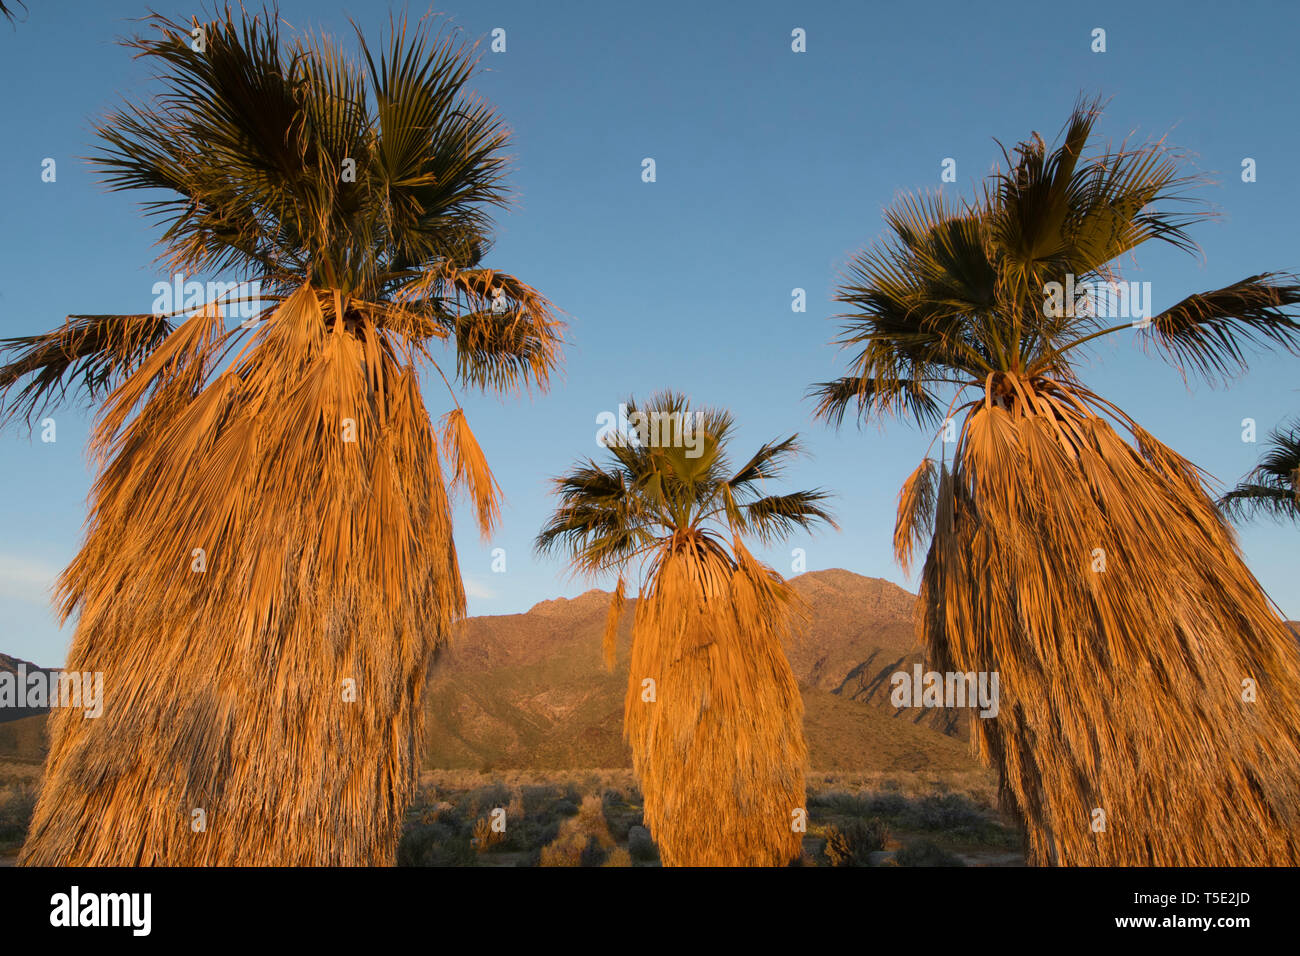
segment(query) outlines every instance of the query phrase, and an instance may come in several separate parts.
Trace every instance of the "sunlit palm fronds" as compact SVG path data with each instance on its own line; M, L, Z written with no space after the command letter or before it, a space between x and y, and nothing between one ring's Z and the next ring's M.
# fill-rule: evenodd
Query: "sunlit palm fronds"
M1204 490L1204 475L1080 381L1075 365L1090 342L1127 331L1187 372L1208 376L1239 371L1248 346L1300 347L1299 288L1289 274L1261 273L1216 291L1193 295L1147 321L1072 302L1049 308L1060 286L1115 282L1114 260L1152 239L1191 249L1186 229L1199 217L1187 209L1178 157L1162 144L1089 151L1097 104L1078 106L1055 149L1035 135L1006 156L1008 164L973 202L904 199L885 216L893 236L855 259L838 298L849 306L840 342L853 349L848 376L814 388L820 416L838 425L851 406L863 420L901 414L929 427L946 416L961 427L937 464L927 457L900 491L894 550L903 564L930 538L921 587L921 634L934 668L1000 673L999 716L973 719L975 743L1000 775L1006 804L1026 821L1032 861L1039 864L1293 865L1300 860L1296 793L1300 788L1300 707L1290 689L1300 684L1300 653Z
M187 25L153 16L154 34L129 44L159 71L160 93L107 118L97 160L111 188L162 190L145 207L163 224L163 259L177 271L230 270L234 279L258 282L265 309L257 320L228 329L215 302L183 316L78 316L56 333L7 341L0 385L6 418L37 415L69 387L102 404L90 447L102 467L93 489L86 542L59 582L62 615L78 619L68 667L104 673L110 705L96 721L63 711L52 717L49 765L22 859L28 864L95 865L381 864L391 862L420 757L426 667L465 610L440 454L453 487L464 485L486 534L498 516L499 489L451 387L545 388L559 358L561 327L546 299L526 284L480 262L490 244L490 208L504 204L505 131L494 111L467 91L475 60L454 36L396 23L382 52L359 37L359 60L325 37L281 38L278 17L226 13L210 22ZM440 440L421 396L420 372L431 365L452 396ZM455 355L456 374L443 374L438 346Z
M802 733L802 700L782 646L801 631L803 609L795 594L776 572L754 560L740 540L747 533L769 542L823 522L833 525L820 490L766 495L764 482L777 478L799 447L796 436L765 444L734 472L725 456L733 419L723 411L691 409L683 396L664 392L643 406L627 402L630 422L640 413L662 424L668 416L686 416L687 427L668 430L671 440L659 443L664 431L608 438L609 464L587 461L556 481L558 509L536 540L540 552L564 550L580 572L620 571L602 642L607 665L612 666L629 565L640 563L642 583L635 611L624 729L645 798L645 818L667 865L784 865L801 852L795 812L803 809L806 750Z

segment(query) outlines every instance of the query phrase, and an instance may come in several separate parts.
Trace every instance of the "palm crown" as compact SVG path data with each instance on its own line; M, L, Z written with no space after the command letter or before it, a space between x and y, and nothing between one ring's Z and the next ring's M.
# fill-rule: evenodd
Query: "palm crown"
M154 100L111 114L99 128L104 145L93 158L111 188L159 190L145 208L165 226L163 258L169 267L189 273L213 271L260 283L260 301L273 307L305 289L317 300L322 320L392 358L431 363L451 383L428 349L439 340L453 349L459 383L484 388L545 387L557 362L562 326L543 297L511 275L480 266L490 246L490 208L505 205L506 131L492 109L466 91L475 62L453 37L395 24L386 50L376 54L357 31L361 59L350 59L327 37L306 37L282 46L275 14L236 23L228 10L223 19L189 28L155 14L150 21L157 34L128 44L159 65L164 89ZM171 315L75 315L55 333L6 340L0 347L10 358L0 372L0 395L27 381L3 410L3 419L32 418L71 389L94 402L127 377L176 330ZM212 335L203 350L209 370L251 333L248 324ZM452 435L473 443L458 416L447 424Z
M1112 326L1088 309L1044 307L1049 283L1086 285L1117 280L1115 260L1153 238L1186 250L1194 248L1184 229L1201 217L1177 210L1190 179L1179 176L1176 158L1161 144L1084 154L1098 113L1095 103L1076 106L1059 146L1049 152L1040 136L1018 145L1006 171L996 172L975 201L955 203L940 197L906 196L885 213L893 237L856 257L837 300L853 307L839 342L856 350L849 375L815 386L819 414L838 424L852 404L863 417L897 411L929 424L942 419L946 385L988 387L999 402L1013 400L1014 382L1051 382L1078 390L1071 352L1095 338L1136 326L1132 321ZM1227 373L1244 364L1242 343L1297 345L1300 326L1281 309L1300 301L1300 287L1292 276L1267 272L1215 291L1193 295L1136 327L1143 338L1181 366L1204 374Z
M551 520L537 538L537 547L544 552L560 547L568 548L579 569L591 574L622 566L634 558L693 546L721 552L719 530L728 529L734 536L751 535L766 543L819 521L834 523L821 504L830 495L817 489L770 496L762 493L762 482L779 477L790 459L801 451L796 436L767 443L733 473L726 452L734 421L729 413L715 409L691 410L685 397L668 392L656 396L642 409L629 399L629 415L660 416L662 421L685 421L696 430L694 448L689 441L654 444L617 433L605 442L612 460L605 467L590 459L554 482L561 502Z

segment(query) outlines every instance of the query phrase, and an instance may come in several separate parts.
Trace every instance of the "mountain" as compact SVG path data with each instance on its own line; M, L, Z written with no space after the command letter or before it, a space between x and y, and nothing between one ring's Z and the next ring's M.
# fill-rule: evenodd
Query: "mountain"
M628 601L621 621L617 670L611 675L601 667L600 640L611 595L595 589L575 598L544 601L523 614L470 618L431 670L427 699L426 767L474 769L608 767L630 766L630 754L622 739L622 711L635 598ZM870 770L974 769L961 716L950 711L921 709L897 710L889 705L890 675L923 660L911 626L915 596L889 582L837 569L806 573L790 582L808 604L810 625L805 636L790 642L786 651L804 696L806 734L812 768Z
M594 589L578 597L540 602L524 614L467 618L429 671L425 767L451 769L542 769L630 767L630 754L622 738L622 712L635 599L628 600L620 626L618 667L611 675L601 665L600 642L611 594ZM938 709L896 709L889 705L890 675L923 660L911 627L915 596L889 582L837 569L801 574L790 582L809 606L808 632L789 643L786 650L804 697L806 736L813 770L965 770L977 767L966 742L963 715ZM43 744L44 716L0 715L0 754L38 760ZM0 668L16 670L19 661L0 655Z

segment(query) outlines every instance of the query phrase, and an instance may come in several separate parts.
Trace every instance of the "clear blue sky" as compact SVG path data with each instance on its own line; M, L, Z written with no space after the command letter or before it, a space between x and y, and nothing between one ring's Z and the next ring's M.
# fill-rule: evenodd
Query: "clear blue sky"
M1166 135L1218 182L1200 192L1222 215L1194 231L1205 258L1145 248L1125 277L1151 282L1155 309L1263 270L1300 270L1294 215L1300 204L1300 150L1294 46L1300 15L1293 3L903 4L828 3L478 3L450 0L439 7L472 39L505 28L507 52L485 55L476 88L496 104L514 131L516 209L502 216L490 265L513 272L547 294L571 320L564 375L549 394L520 399L470 398L465 408L507 496L503 528L485 545L460 506L457 538L472 614L507 614L592 585L570 579L561 562L534 558L530 543L552 507L547 482L579 456L595 455L596 416L629 395L670 387L732 410L740 424L738 454L769 438L800 431L814 457L792 469L787 486L834 489L842 531L819 533L762 555L788 574L791 547L806 548L809 570L838 566L915 587L891 559L896 492L931 440L905 424L835 433L812 421L806 388L844 368L833 346L833 288L848 257L882 233L881 210L899 191L938 187L943 158L957 160L957 188L966 195L999 155L994 138L1010 146L1036 129L1052 140L1080 91L1113 97L1100 129L1110 139ZM149 88L147 67L114 43L147 11L142 3L32 0L14 28L0 21L4 146L0 153L0 336L42 332L75 312L140 312L151 307L158 232L139 213L136 196L105 193L83 162L97 116ZM52 667L62 662L73 633L55 627L47 589L78 548L91 476L84 456L89 416L67 409L53 446L8 429L0 438L0 650ZM1084 370L1087 382L1225 484L1252 468L1262 447L1241 442L1241 419L1256 418L1261 434L1300 410L1295 357L1265 356L1227 390L1191 384L1124 336L1116 336ZM1295 528L1260 523L1240 531L1251 568L1290 618L1300 618ZM350 11L373 36L388 19L381 4L283 3L285 20L347 37ZM1257 160L1257 182L1240 181L1243 156ZM188 19L194 7L161 2L159 12ZM807 312L791 312L791 289L807 290ZM57 159L57 182L40 181L43 158ZM1089 50L1094 27L1107 30L1107 52ZM490 571L494 547L506 549L507 573ZM791 52L791 30L806 30L807 53ZM657 161L657 183L641 182L644 157ZM435 416L446 408L432 385L425 392Z

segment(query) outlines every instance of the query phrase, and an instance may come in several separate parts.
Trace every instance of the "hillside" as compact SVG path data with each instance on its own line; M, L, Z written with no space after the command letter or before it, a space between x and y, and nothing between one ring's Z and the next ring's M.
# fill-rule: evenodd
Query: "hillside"
M622 709L635 600L630 600L622 618L617 672L607 674L601 665L600 640L610 595L594 589L576 598L545 601L522 614L470 618L461 624L452 645L431 667L427 697L426 768L458 770L613 768L630 766L630 755L622 739ZM810 625L807 633L786 649L803 694L811 766L818 770L970 770L977 766L964 739L965 723L949 711L917 709L898 711L888 705L889 675L922 660L912 633L911 616L915 597L892 583L837 569L802 574L791 582L810 607ZM44 716L9 711L0 718L0 756L36 761L44 750ZM19 661L0 655L0 667L15 671Z
M622 709L635 600L629 600L621 624L617 670L611 675L600 666L600 640L610 595L594 589L576 598L544 601L523 614L472 618L463 623L451 648L436 663L429 680L426 766L451 769L630 767L630 756L621 736ZM889 675L921 660L910 623L915 596L888 582L837 569L803 574L791 582L810 607L809 632L786 649L803 691L810 762L815 769L936 770L975 768L964 739L965 724L950 712L921 709L898 711L888 705Z

